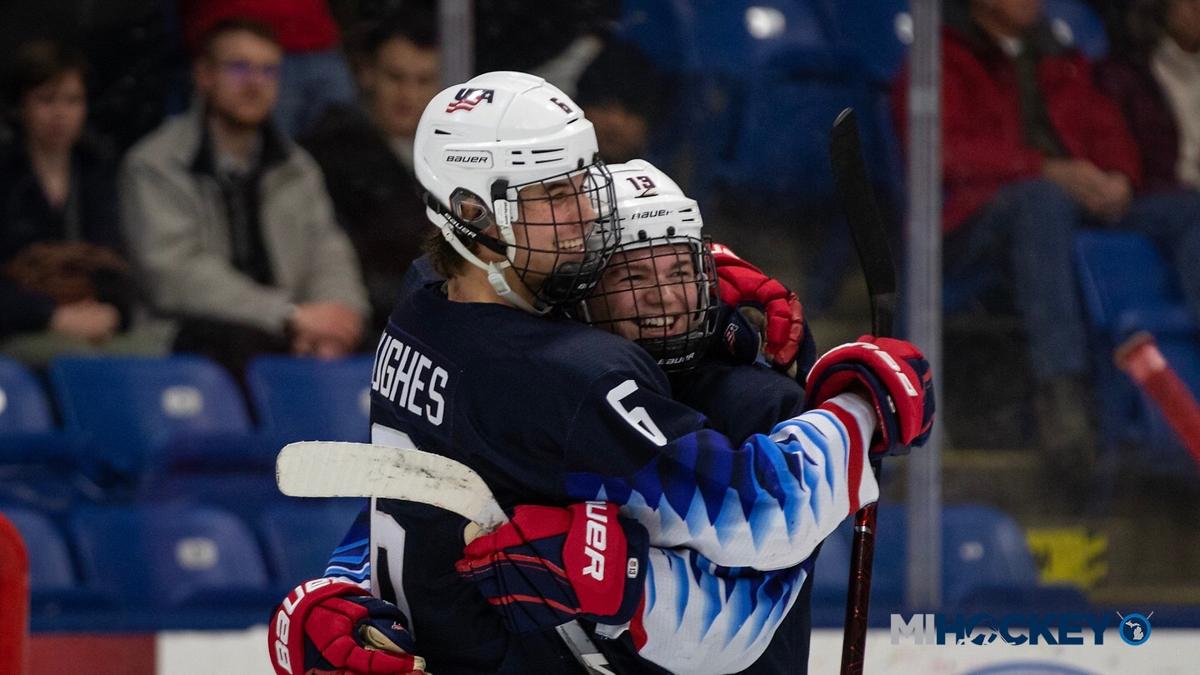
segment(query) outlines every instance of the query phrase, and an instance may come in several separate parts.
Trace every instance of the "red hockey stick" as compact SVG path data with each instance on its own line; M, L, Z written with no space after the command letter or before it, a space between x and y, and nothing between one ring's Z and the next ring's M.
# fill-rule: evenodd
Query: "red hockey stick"
M1158 348L1152 335L1143 331L1133 335L1116 349L1114 356L1117 366L1129 376L1156 404L1173 430L1198 464L1200 464L1200 406L1187 386L1179 377Z

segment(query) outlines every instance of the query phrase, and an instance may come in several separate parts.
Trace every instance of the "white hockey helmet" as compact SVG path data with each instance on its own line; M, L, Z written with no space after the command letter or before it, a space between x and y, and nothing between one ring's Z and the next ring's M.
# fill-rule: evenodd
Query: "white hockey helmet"
M648 162L639 159L609 167L615 188L620 222L620 244L597 287L581 306L580 314L590 325L633 339L653 355L665 371L685 370L697 364L715 333L719 307L716 276L710 241L702 235L703 221L696 201L686 196L673 180Z
M540 78L517 72L490 72L440 92L427 106L418 125L414 146L415 175L424 189L427 215L446 239L468 262L488 272L489 281L501 297L520 308L538 313L582 299L595 284L619 238L611 176L598 157L594 128L574 102L561 91ZM533 297L532 305L511 289L502 272L509 266ZM475 242L505 257L498 263L483 262L471 249Z

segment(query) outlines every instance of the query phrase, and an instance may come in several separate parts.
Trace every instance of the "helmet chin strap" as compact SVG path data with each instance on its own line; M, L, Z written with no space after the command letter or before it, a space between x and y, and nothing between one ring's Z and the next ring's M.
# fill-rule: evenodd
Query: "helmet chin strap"
M511 263L508 259L498 262L486 262L481 259L465 246L449 225L439 228L443 236L458 253L472 265L486 272L489 283L498 296L510 305L527 312L539 316L544 315L553 309L549 306L535 307L513 289L504 275L504 270L511 267Z

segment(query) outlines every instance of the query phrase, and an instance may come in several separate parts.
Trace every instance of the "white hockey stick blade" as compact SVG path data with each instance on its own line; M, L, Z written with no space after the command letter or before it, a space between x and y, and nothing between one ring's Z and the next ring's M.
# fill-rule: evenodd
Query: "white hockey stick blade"
M297 497L376 497L425 503L456 513L480 525L483 532L491 531L508 520L489 488L479 475L464 464L448 458L411 447L394 447L348 442L305 441L287 444L279 453L276 464L277 485L285 495ZM579 625L572 622L558 628L559 635L584 669L591 675L613 675L607 660Z
M399 448L360 443L342 442L306 441L287 444L279 453L276 464L277 485L285 495L300 497L376 497L425 503L456 513L479 524L484 531L490 531L506 521L507 517L480 476L466 465L448 458L409 447Z

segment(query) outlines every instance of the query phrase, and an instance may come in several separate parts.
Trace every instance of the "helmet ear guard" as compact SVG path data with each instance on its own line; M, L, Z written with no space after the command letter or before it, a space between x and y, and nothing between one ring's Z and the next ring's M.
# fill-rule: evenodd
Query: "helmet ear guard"
M459 188L451 196L451 205L449 209L428 192L423 192L423 199L427 207L444 218L450 229L442 228L443 234L447 239L455 238L459 244L469 250L475 242L488 249L505 256L507 249L504 243L483 231L494 224L482 202L477 196L465 189ZM481 213L472 219L463 216L463 207L468 206L467 199L474 199L479 203L469 206L478 206Z

